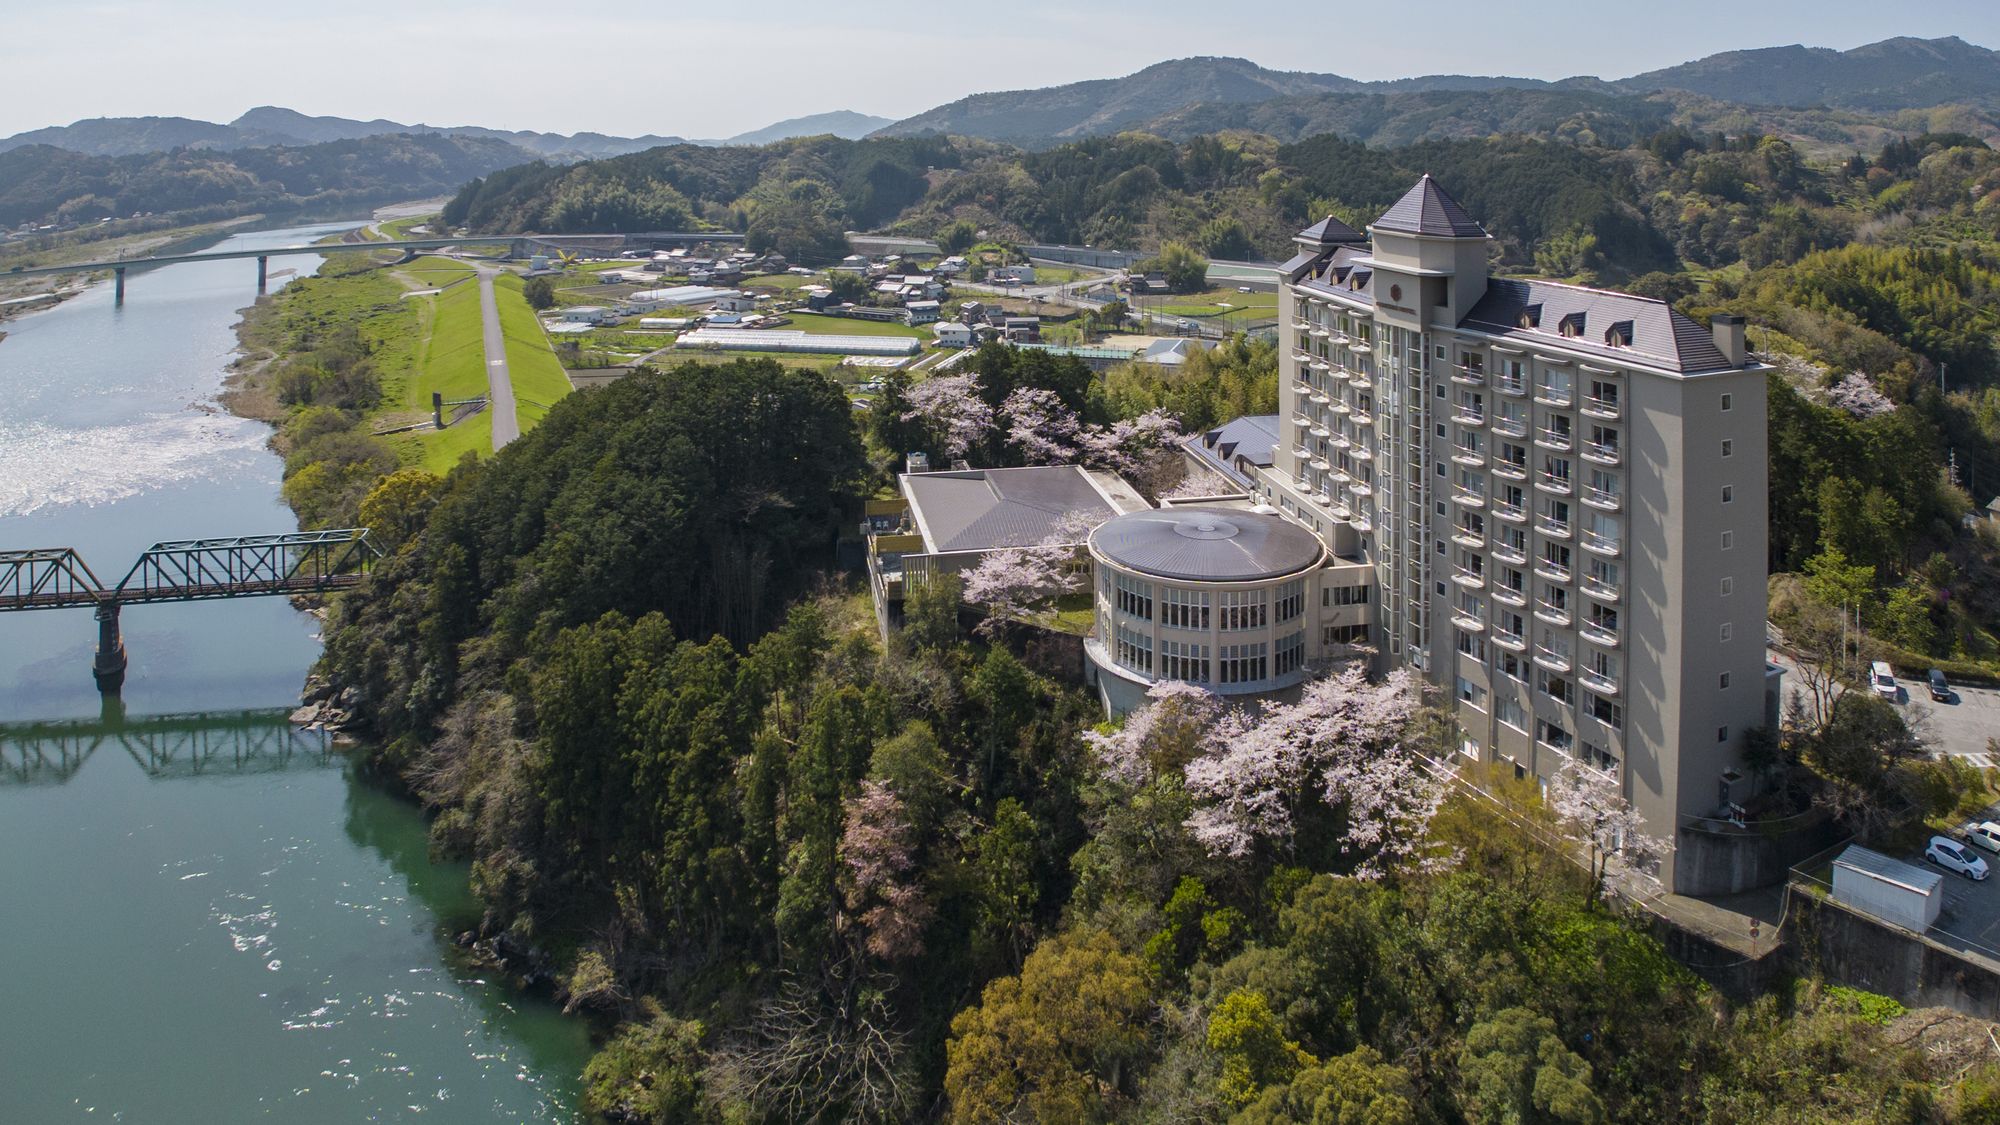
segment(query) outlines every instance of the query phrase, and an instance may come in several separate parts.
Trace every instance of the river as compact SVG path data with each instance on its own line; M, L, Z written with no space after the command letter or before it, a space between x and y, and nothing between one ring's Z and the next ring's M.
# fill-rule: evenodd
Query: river
M583 1024L468 967L449 937L478 920L463 866L430 862L420 812L361 776L348 756L283 722L319 646L315 621L276 598L127 608L122 617L130 665L120 708L102 705L88 674L96 630L88 610L0 614L0 1070L0 1122L573 1121L588 1042ZM109 285L10 323L0 347L0 548L75 546L104 582L115 584L143 548L160 540L280 532L296 526L278 496L281 462L264 447L269 428L222 412L213 404L235 344L233 323L254 292L255 260L183 264L131 275L125 306L116 309ZM340 226L235 234L217 248L289 245ZM317 257L272 259L310 273Z

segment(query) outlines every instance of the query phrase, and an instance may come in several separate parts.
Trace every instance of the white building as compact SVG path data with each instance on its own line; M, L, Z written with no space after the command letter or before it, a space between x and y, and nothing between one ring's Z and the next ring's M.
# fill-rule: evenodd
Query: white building
M974 336L971 328L961 323L946 321L935 324L933 330L936 336L936 342L939 347L952 348L963 348L972 346Z
M1281 268L1280 432L1271 468L1262 471L1258 498L1325 545L1324 570L1307 576L1306 661L1337 659L1366 643L1378 668L1411 667L1456 700L1465 757L1545 779L1573 757L1614 773L1655 834L1666 837L1749 796L1741 755L1751 730L1776 721L1777 679L1764 660L1767 517L1765 369L1747 355L1740 317L1701 327L1659 300L1550 282L1488 278L1488 235L1427 175L1362 234L1331 218L1298 235L1299 253ZM1163 643L1221 645L1160 622L1149 672L1120 662L1119 633L1136 627L1100 585L1098 648L1123 675L1154 680L1189 669L1157 663ZM1188 578L1216 599L1248 581L1276 621L1278 594L1260 579L1276 562L1219 580ZM1106 570L1141 583L1169 578L1111 555ZM1682 878L1670 858L1661 875L1674 888L1708 890L1710 875ZM1283 689L1274 661L1247 690Z

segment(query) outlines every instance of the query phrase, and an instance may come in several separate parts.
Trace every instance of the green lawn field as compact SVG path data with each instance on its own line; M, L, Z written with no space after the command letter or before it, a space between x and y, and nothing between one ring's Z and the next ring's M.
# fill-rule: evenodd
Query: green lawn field
M781 328L804 331L810 334L903 337L927 340L931 335L928 329L895 323L826 316L812 313L787 313L792 323Z

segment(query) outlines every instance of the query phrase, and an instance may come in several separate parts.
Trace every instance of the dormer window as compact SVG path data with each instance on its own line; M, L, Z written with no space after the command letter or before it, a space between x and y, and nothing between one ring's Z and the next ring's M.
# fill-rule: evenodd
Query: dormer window
M1583 335L1585 318L1583 312L1573 312L1562 317L1558 325L1558 332L1564 337L1571 339Z
M1541 308L1540 304L1531 304L1526 306L1521 310L1518 320L1518 326L1523 329L1533 329L1539 327Z
M1618 348L1631 346L1633 339L1633 322L1629 320L1614 322L1606 331L1604 335L1604 342L1609 347Z

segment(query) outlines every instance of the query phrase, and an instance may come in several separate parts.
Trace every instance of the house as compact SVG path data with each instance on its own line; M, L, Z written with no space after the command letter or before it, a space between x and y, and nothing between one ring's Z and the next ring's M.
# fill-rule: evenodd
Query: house
M859 273L866 273L869 269L868 259L860 255L851 255L843 258L840 263L832 268L845 271Z
M1128 286L1134 295L1156 295L1170 293L1170 288L1164 274L1159 271L1152 271L1141 275L1133 275Z
M562 312L561 319L564 323L591 325L603 325L615 321L616 315L612 310L602 306L584 305L565 308Z
M935 324L934 329L937 346L947 348L965 348L973 345L973 330L965 324L952 321L946 321Z
M1035 316L1005 316L1002 326L1005 338L1008 342L1019 343L1040 342L1040 318Z
M1273 414L1244 416L1184 440L1182 448L1192 470L1206 471L1230 482L1232 492L1249 492L1257 490L1261 472L1273 466L1280 427L1280 416Z
M962 256L954 255L942 259L933 268L934 273L947 276L955 276L966 272L970 263Z
M887 308L853 305L851 304L839 307L839 314L854 319L910 324L909 310L902 308Z
M747 312L753 309L755 305L755 298L748 294L737 292L730 292L716 298L712 305L715 309L728 312Z
M920 300L908 302L905 306L909 314L911 324L915 325L935 323L940 319L941 311L940 303L935 300Z
M825 310L833 300L832 290L822 286L806 286L801 289L806 301L808 309L816 312Z
M1144 347L1136 358L1138 362L1153 364L1165 367L1177 367L1185 363L1189 355L1196 351L1207 351L1213 346L1201 338L1176 338L1172 339L1157 339Z
M1066 465L905 473L899 476L900 503L871 504L867 526L869 576L879 618L885 628L900 622L906 583L936 573L956 573L976 567L991 551L1055 544L1081 548L1084 539L1071 516L1080 516L1093 523L1146 508L1145 502L1116 474Z
M1036 278L1035 266L1027 265L1010 265L997 267L988 271L985 279L988 284L997 285L1020 284L1025 285L1034 283Z

